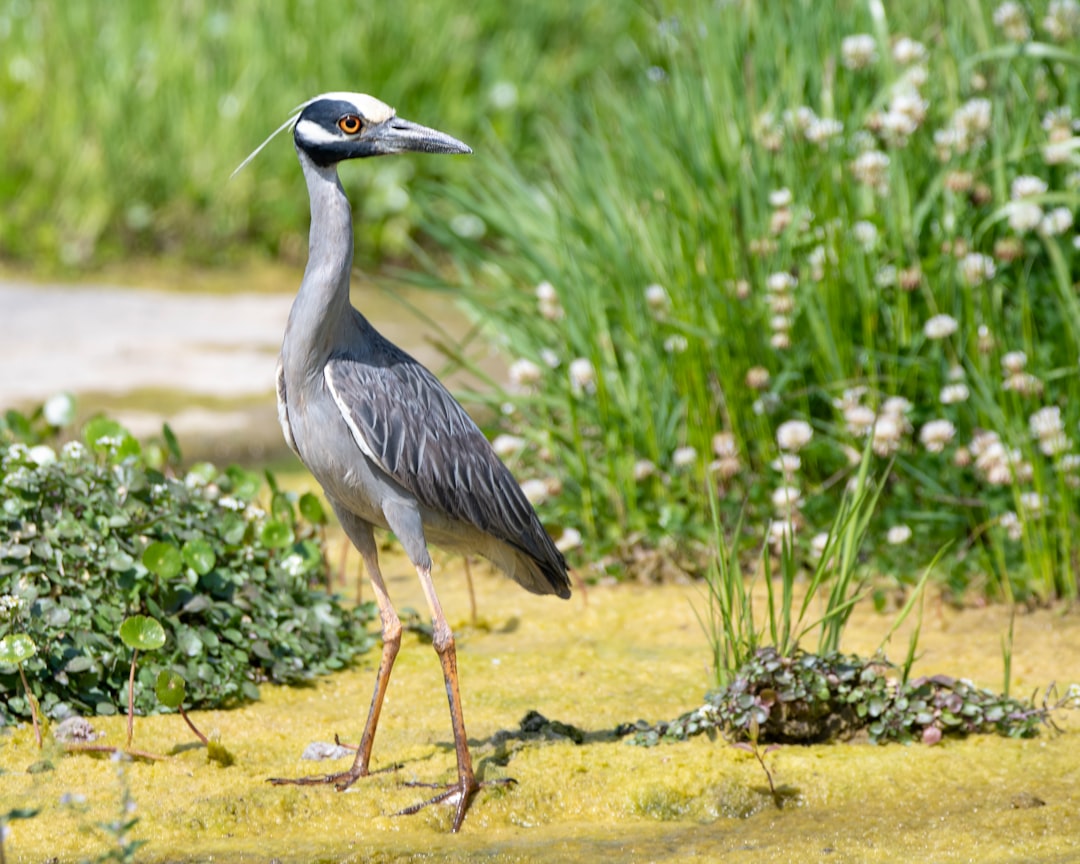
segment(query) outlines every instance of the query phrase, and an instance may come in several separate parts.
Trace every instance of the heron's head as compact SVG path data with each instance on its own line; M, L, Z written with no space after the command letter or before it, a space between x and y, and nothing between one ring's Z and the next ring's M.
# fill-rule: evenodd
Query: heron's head
M298 106L293 115L265 139L233 172L233 177L250 162L282 131L292 128L296 147L319 165L328 166L348 159L408 152L467 154L473 151L462 142L446 134L397 117L393 108L368 95L348 92L332 92L317 96Z
M397 117L393 108L370 96L358 93L336 92L317 96L302 106L293 131L296 146L318 164L327 165L349 159L409 152L464 154L473 152L466 144L446 134Z

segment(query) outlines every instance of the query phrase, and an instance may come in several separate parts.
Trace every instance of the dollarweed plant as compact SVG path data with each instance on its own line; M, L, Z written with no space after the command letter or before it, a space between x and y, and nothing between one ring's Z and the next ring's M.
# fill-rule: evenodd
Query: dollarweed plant
M170 670L185 680L188 705L201 708L227 706L258 698L260 683L294 683L344 667L373 642L366 628L374 613L370 605L348 610L324 590L326 564L317 526L302 515L316 512L309 502L299 503L258 474L236 467L221 470L204 462L177 476L171 463L158 461L170 448L143 447L114 421L99 418L86 424L81 438L58 447L14 441L17 428L41 436L32 419L9 413L0 437L0 636L6 651L0 659L0 721L34 717L37 704L45 716L113 714L125 707L129 715L162 710L154 687L160 670ZM154 649L153 663L136 664L135 654ZM16 650L26 643L37 647L33 654ZM18 669L8 662L18 653Z
M548 520L580 536L585 559L636 564L645 545L687 570L706 569L714 498L725 533L742 517L744 543L785 534L801 564L814 560L847 484L868 458L882 486L863 552L902 583L951 540L935 577L953 593L1042 601L1077 597L1080 386L1080 304L1076 296L1080 167L1075 106L1080 104L1080 14L1074 1L888 5L869 0L837 4L673 3L659 10L649 38L638 40L636 81L599 80L539 132L540 155L534 164L506 154L474 179L443 190L477 220L469 230L432 218L424 228L454 255L454 277L484 328L507 352L509 389L485 400L500 416L501 446Z

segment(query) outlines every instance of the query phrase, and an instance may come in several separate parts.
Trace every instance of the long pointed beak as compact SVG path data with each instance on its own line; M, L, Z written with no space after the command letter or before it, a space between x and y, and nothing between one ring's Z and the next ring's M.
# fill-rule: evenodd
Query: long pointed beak
M374 150L375 155L386 155L407 152L439 153L448 154L469 154L473 152L466 144L440 131L417 124L399 117L394 117L370 128L359 140L364 142Z

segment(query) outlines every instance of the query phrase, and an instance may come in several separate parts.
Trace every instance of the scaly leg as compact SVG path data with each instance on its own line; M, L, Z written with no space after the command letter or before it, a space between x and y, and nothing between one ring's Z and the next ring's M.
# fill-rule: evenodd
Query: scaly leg
M478 789L490 783L477 781L474 774L464 723L458 680L455 641L432 584L429 566L417 565L417 571L433 618L433 643L442 665L452 722L459 780L434 797L400 811L397 815L411 815L428 806L439 803L456 803L456 810L452 827L453 833L459 831L472 798ZM500 784L512 783L512 780L491 781Z
M382 627L383 648L374 691L365 728L352 766L348 771L329 775L315 775L292 779L284 778L271 778L270 782L276 785L290 784L297 785L334 784L338 791L344 791L361 777L370 775L369 764L375 734L392 668L400 647L402 629L400 620L390 601L378 564L376 548L370 526L363 526L367 530L349 531L350 535L360 552L367 568L379 608Z

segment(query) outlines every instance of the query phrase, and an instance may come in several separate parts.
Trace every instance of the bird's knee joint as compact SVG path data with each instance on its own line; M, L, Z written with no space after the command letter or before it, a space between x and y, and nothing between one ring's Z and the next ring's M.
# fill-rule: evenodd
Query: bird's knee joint
M452 632L448 626L440 627L436 624L433 634L433 645L437 653L441 655L454 650L455 646L455 640Z
M402 630L402 626L399 620L395 618L391 621L384 621L382 629L382 640L385 645L392 645L395 650L400 646Z

